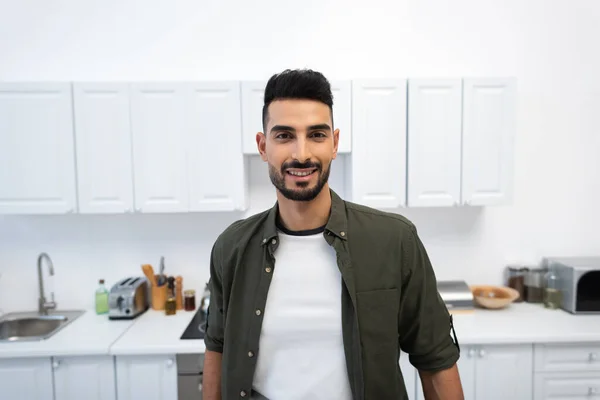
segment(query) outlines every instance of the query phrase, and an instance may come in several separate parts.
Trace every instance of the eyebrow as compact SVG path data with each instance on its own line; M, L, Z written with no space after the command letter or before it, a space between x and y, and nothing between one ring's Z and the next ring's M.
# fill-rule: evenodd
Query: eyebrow
M297 130L296 129L290 126L280 125L276 125L271 128L270 132L273 133L283 131L287 131L294 132ZM331 131L331 127L327 124L323 123L325 124L318 124L309 126L308 129L309 131L316 130L327 130Z

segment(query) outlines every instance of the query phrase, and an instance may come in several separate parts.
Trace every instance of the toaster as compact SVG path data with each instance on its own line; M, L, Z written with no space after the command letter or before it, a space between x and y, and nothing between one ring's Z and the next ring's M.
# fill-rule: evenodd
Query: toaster
M148 283L146 277L129 277L121 280L114 284L110 290L109 295L109 311L108 315L109 319L131 319L135 318L146 311L149 307Z

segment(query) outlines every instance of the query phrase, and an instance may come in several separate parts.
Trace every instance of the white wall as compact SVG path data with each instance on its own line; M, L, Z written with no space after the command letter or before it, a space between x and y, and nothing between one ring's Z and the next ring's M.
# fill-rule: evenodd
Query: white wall
M537 263L542 256L600 254L600 160L600 52L598 48L600 3L594 0L502 0L322 1L285 2L279 1L100 1L96 2L0 0L0 80L112 80L261 79L285 68L308 67L318 69L332 79L366 77L515 76L519 79L514 204L508 207L473 209L423 209L397 210L416 222L440 279L464 279L469 283L500 283L506 262ZM59 307L92 307L95 283L101 276L110 283L126 275L139 273L140 263L157 264L161 254L166 257L167 272L183 274L185 282L199 289L208 277L208 255L213 240L227 224L243 215L221 214L81 216L0 216L0 308L6 310L36 307L36 255L43 250L51 253L56 269L55 286ZM269 207L275 198L263 164L255 158L252 163L252 212ZM333 178L336 189L344 174L338 168Z

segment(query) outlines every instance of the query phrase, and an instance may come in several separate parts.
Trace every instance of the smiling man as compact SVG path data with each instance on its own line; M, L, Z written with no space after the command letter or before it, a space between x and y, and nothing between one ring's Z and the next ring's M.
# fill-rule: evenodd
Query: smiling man
M408 399L399 365L400 350L407 353L412 364L418 369L426 399L462 399L463 395L456 363L459 357L458 345L451 337L451 318L438 292L434 271L414 225L399 214L387 213L343 200L327 185L332 161L336 158L340 131L336 129L330 84L322 74L309 70L287 70L270 78L264 92L263 131L255 135L261 158L268 164L270 178L276 190L277 200L271 209L231 224L217 239L212 249L210 264L210 284L211 296L205 340L206 347L203 392L203 399L291 399L362 400Z

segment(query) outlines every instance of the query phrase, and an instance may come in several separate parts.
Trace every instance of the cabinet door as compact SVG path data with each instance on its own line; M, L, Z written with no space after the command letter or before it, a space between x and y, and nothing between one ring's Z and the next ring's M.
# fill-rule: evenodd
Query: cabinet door
M242 106L242 128L241 132L242 136L243 154L257 155L259 154L256 142L256 134L263 131L262 120L262 112L264 101L264 92L267 81L245 81L241 83L242 97L241 108Z
M433 206L456 206L460 203L461 169L462 89L462 81L458 79L420 79L409 81L408 110L408 207Z
M475 393L476 399L497 400L511 399L516 400L529 400L533 398L532 378L533 370L533 353L531 345L492 345L480 347L477 352L477 363Z
M247 194L242 144L239 137L241 131L240 98L240 87L238 82L210 82L194 84L190 89L191 97L189 103L189 148L188 159L190 182L190 211L222 211L245 210Z
M71 86L67 83L0 83L0 214L56 214L74 212L76 208L75 161Z
M353 116L352 120L353 134L353 152L348 159L350 164L347 173L350 178L350 193L353 202L376 208L397 208L406 204L406 80L357 80L353 81L352 92Z
M352 146L352 83L348 80L333 80L330 81L333 98L333 119L334 129L340 129L340 137L338 145L338 153L342 154L351 152Z
M53 389L51 362L50 358L20 358L18 359L0 359L0 398L5 399L49 400L54 400Z
M83 213L120 213L133 211L133 173L130 122L129 91L127 84L96 83L76 83L74 87L74 107L77 159L77 172L79 211Z
M472 346L461 346L461 354L457 364L459 374L463 390L465 400L475 400L475 390L476 384L475 380L476 376L476 358L477 356L476 347ZM417 379L416 388L419 400L425 400L419 373L417 371ZM483 399L487 399L485 396Z
M516 84L515 80L508 78L504 79L480 78L480 79L464 79L463 135L462 198L464 203L471 205L497 205L510 203L512 197L513 177L513 147L516 123L515 107Z
M116 364L117 398L120 400L135 400L139 399L152 400L177 400L178 393L177 384L177 367L175 361L175 356L154 355L150 356L140 355L142 356L116 356Z
M534 377L534 400L541 400L552 399L561 400L584 399L596 399L600 394L600 376L598 373L584 372L560 372L558 373L536 373Z
M83 356L81 357L67 357L63 358L59 357L53 359L55 400L77 400L81 399L92 400L116 400L116 388L114 368L114 360L112 356Z
M186 85L175 83L138 83L132 85L131 104L131 112L133 140L135 204L137 212L184 212L189 210L186 150L189 127L186 124Z

